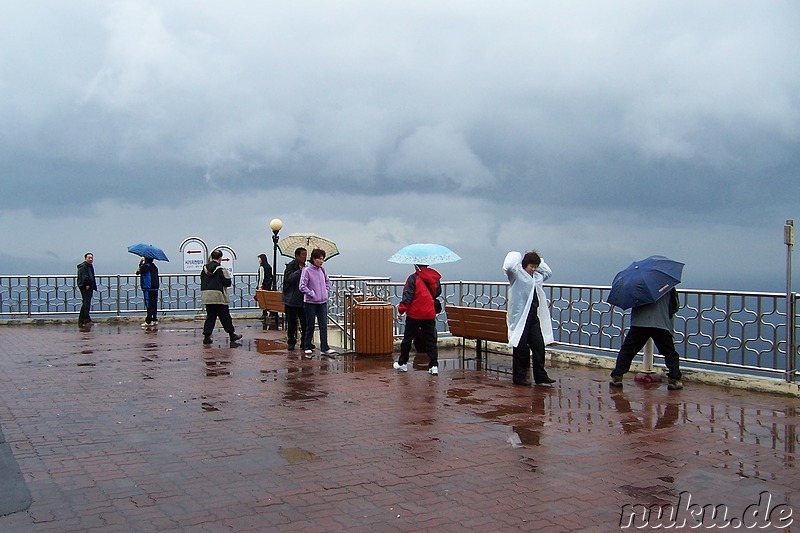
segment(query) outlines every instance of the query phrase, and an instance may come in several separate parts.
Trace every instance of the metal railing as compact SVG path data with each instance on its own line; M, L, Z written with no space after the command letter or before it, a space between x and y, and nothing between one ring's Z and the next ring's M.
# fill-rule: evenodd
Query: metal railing
M799 294L794 293L787 303L787 294L758 292L679 290L681 307L675 318L675 346L684 361L742 372L760 372L783 376L788 382L798 378L798 349L794 341L797 335L786 335L791 323L797 331ZM544 286L550 303L556 342L560 345L607 354L616 353L629 326L629 314L605 302L610 286L548 285ZM80 291L75 287L75 276L0 276L0 318L28 318L78 314L81 303ZM390 281L388 277L331 276L332 286L329 308L331 326L347 333L347 307L355 296L365 296L397 305L402 295L403 283ZM97 275L98 290L93 300L93 314L124 316L145 311L137 275ZM159 313L163 315L195 314L202 311L199 276L194 274L168 274L160 276ZM508 284L500 282L455 281L442 283L444 304L499 309L506 309ZM254 298L256 273L236 274L230 294L232 311L257 310ZM438 331L448 333L446 315L437 317ZM402 334L402 325L394 320L394 335ZM282 287L282 275L278 273L278 287Z
M798 378L799 348L793 343L787 347L787 323L793 324L796 332L798 325L797 304L800 294L794 294L788 305L786 294L757 292L688 290L678 290L682 306L674 318L676 347L683 361L704 366L723 368L731 371L765 373L784 377L788 382ZM610 286L564 285L546 284L544 288L549 300L555 341L560 345L611 355L618 351L629 325L630 314L605 302ZM508 283L459 281L442 283L444 304L505 310L508 299ZM365 286L368 293L396 305L402 296L403 283L372 283ZM437 317L439 332L447 333L446 315ZM395 334L400 335L401 325L395 320Z

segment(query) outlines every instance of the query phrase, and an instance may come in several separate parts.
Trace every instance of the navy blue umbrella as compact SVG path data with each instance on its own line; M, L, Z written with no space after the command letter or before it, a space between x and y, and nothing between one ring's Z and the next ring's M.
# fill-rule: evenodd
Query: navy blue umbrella
M150 244L138 243L128 247L129 252L142 257L169 262L169 260L164 252L159 248Z
M624 309L653 303L665 295L680 282L684 264L667 258L663 256L651 256L646 259L635 262L615 276L612 286L606 301L611 304Z

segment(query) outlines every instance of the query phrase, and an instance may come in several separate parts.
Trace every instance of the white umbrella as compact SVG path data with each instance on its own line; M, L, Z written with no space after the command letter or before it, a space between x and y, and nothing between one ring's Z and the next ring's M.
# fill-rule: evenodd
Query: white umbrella
M330 240L313 233L294 233L280 240L278 246L282 255L293 258L295 250L300 247L306 248L310 256L311 251L316 248L321 249L326 252L326 260L336 256L340 253L336 244Z

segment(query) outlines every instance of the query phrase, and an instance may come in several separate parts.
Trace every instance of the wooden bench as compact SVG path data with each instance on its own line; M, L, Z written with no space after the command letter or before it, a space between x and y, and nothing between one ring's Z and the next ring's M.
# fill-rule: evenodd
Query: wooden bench
M508 332L506 320L506 311L497 309L490 309L460 306L449 306L444 307L451 335L476 340L476 357L480 360L485 347L487 341L504 343L508 343Z
M260 309L270 311L275 313L276 321L276 328L279 328L278 319L277 317L279 313L285 321L285 307L282 301L282 292L280 291L262 290L260 289L256 291L256 300Z

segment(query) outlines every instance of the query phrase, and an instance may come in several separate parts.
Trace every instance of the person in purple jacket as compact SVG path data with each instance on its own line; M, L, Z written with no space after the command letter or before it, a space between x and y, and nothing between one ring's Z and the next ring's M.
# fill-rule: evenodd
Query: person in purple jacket
M302 348L304 349L304 356L310 358L313 353L312 343L314 334L315 318L318 323L320 330L320 343L321 355L334 358L339 354L329 347L327 336L327 303L331 285L330 280L323 266L326 254L322 249L312 249L310 265L303 270L300 278L299 287L300 291L303 295L306 326L303 332Z

